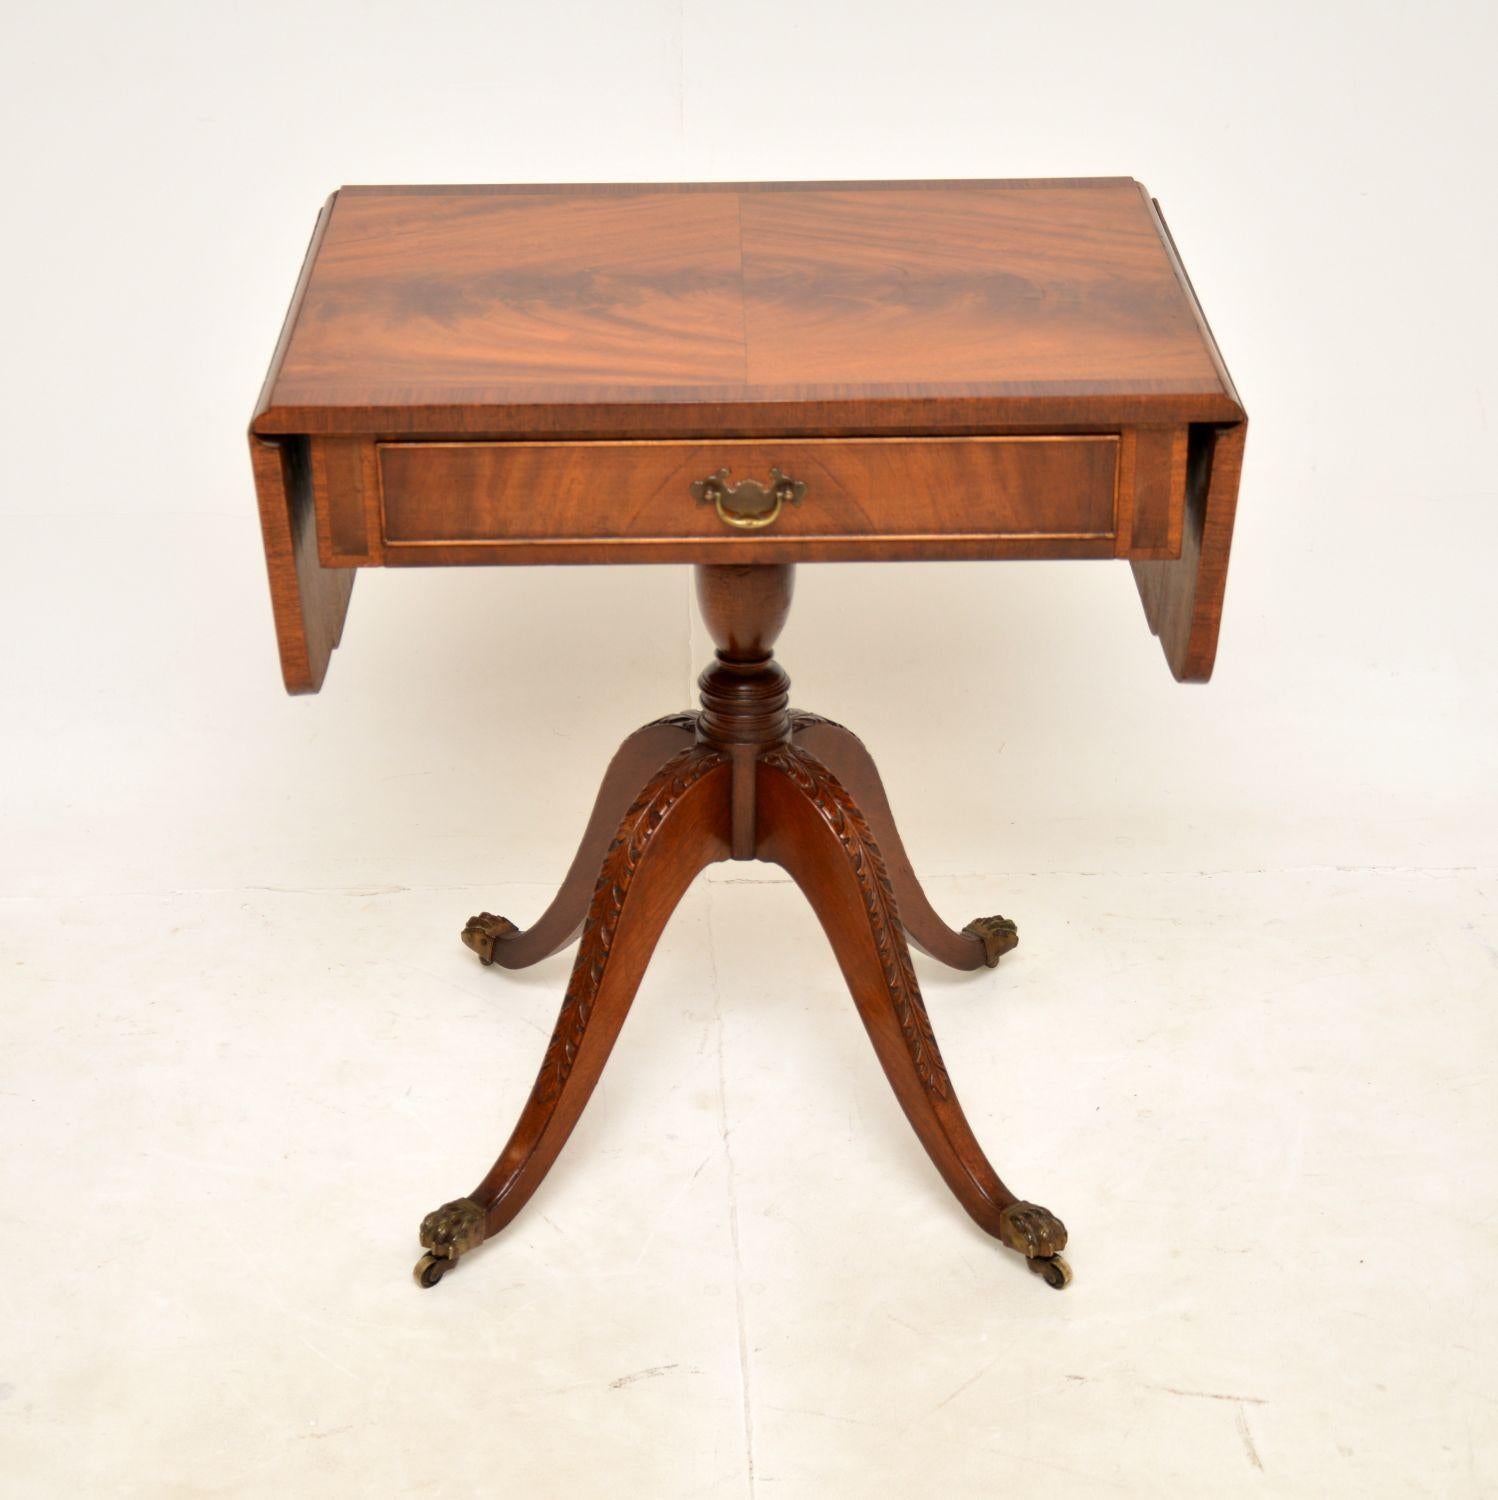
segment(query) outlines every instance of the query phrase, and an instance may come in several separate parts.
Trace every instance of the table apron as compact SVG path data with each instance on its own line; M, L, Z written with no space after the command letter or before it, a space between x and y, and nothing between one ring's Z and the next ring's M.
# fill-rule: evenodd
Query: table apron
M320 561L327 567L570 562L682 562L1077 557L1167 558L1179 555L1188 430L1179 426L1049 435L609 441L382 441L376 438L310 438Z

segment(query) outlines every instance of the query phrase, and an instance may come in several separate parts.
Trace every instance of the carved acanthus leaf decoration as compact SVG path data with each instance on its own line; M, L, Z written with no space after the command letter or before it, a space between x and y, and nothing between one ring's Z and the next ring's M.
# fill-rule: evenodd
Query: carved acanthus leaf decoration
M920 1081L929 1093L945 1100L951 1096L951 1084L935 1038L900 925L893 889L881 854L867 822L850 795L819 760L789 744L773 746L761 758L760 764L781 771L813 804L842 844L857 882L900 1027ZM797 715L802 722L815 716Z
M624 816L605 857L588 914L569 985L542 1064L537 1086L540 1100L554 1099L570 1074L587 1029L626 898L641 859L654 834L684 792L727 759L720 751L693 744L668 761Z

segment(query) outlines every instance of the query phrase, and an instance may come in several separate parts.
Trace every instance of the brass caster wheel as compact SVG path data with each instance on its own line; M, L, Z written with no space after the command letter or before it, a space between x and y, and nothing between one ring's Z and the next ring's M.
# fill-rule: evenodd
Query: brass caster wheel
M445 1274L456 1262L449 1258L436 1256L428 1252L417 1263L412 1273L418 1285L424 1288L435 1287Z
M1072 1271L1067 1261L1060 1254L1043 1257L1036 1257L1026 1261L1029 1269L1043 1278L1050 1287L1057 1289L1064 1289L1072 1281Z

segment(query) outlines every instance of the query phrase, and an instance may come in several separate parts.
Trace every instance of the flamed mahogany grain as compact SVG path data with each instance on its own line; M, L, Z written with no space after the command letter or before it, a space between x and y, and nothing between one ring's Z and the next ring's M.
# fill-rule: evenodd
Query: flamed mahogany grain
M1111 421L1121 402L1162 422L1240 419L1237 403L1139 186L1128 178L1040 183L882 184L594 188L551 186L485 191L346 189L337 194L295 326L254 421L256 432L514 433L533 425L536 409L591 436L675 435L684 408L709 407L713 427L760 430L760 406L794 406L802 423L904 430L918 402L927 423Z

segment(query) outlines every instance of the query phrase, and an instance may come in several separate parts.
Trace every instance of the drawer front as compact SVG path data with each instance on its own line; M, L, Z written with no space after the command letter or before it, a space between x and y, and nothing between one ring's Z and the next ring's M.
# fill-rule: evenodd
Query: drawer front
M693 560L731 551L768 561L810 557L1003 555L1003 542L1015 541L1017 555L1110 555L1114 549L1119 438L1088 436L736 441L381 443L377 452L383 539L387 561L490 561L513 549L516 561L609 549L638 549L651 559ZM778 471L797 496L774 505L772 471ZM718 492L704 484L725 469ZM426 548L439 555L401 557Z

